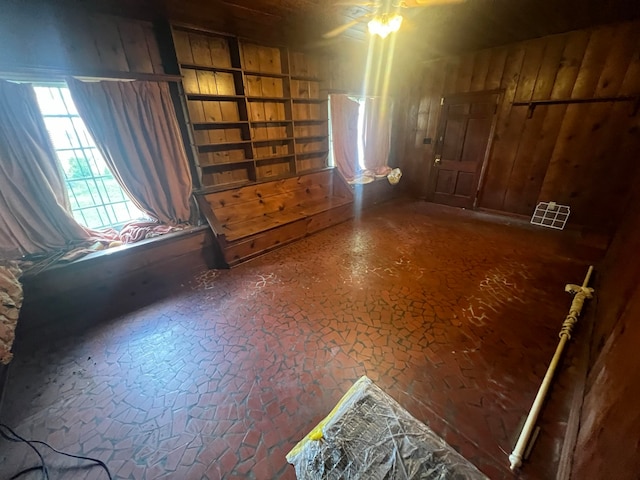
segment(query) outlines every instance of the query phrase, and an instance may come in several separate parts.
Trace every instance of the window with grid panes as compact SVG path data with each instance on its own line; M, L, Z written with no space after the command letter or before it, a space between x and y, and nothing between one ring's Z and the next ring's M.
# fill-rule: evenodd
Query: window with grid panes
M107 227L118 228L129 221L146 217L131 201L115 179L85 126L74 105L68 88L63 85L57 86L34 86L39 106L65 177L65 182L74 218L81 224L90 228L102 228Z

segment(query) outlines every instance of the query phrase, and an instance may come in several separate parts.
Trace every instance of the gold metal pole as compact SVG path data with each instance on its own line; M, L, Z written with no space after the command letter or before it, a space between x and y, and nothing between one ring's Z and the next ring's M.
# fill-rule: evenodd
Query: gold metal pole
M565 291L575 294L568 315L563 323L559 336L560 340L550 364L543 380L513 451L509 457L510 465L510 469L513 471L521 466L524 453L534 428L545 398L547 394L566 343L571 337L571 333L583 307L585 299L591 298L594 290L588 286L594 267L590 266L583 282L582 286L570 284L566 285Z

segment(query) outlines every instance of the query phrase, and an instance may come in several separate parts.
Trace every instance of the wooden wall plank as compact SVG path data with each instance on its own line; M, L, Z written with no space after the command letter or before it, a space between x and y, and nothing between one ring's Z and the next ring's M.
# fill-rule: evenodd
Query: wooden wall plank
M512 108L511 104L515 96L519 78L525 56L525 50L522 45L517 45L509 49L505 63L501 85L504 90L502 101L498 111L498 119L492 147L491 160L487 166L487 172L484 183L481 187L480 205L486 208L500 210L503 206L504 197L507 187L514 155L513 145L516 134L519 138L519 129L513 128L514 124L520 125L526 116L526 108L520 107Z
M571 98L589 98L593 96L597 88L598 82L611 47L614 42L616 35L615 27L609 26L595 29L590 36L586 51L571 93Z
M579 31L568 34L560 66L556 75L552 91L550 97L552 99L565 99L570 97L584 57L590 37L590 31Z
M89 76L98 72L165 73L160 59L158 42L150 22L97 13L88 13L82 9L72 10L58 2L53 2L49 5L42 4L36 8L28 2L11 2L15 4L4 10L1 22L2 57L5 67L16 66L18 71L25 67L43 70L64 70ZM35 28L38 34L29 34Z
M480 91L485 89L486 82L491 60L491 50L484 50L477 53L473 66L473 70L471 78L469 91Z
M129 71L145 73L154 73L154 70L147 42L147 38L143 27L139 22L124 20L118 21L118 28L128 66Z
M532 148L535 144L535 140L542 122L538 121L528 121L528 110L523 107L514 107L509 116L509 124L505 134L508 141L507 145L515 145L515 147L503 152L503 164L508 170L508 175L504 176L506 183L504 184L500 209L515 211L519 210L520 191L526 182L527 164L530 160L529 152L525 151L525 148ZM522 67L519 73L517 85L513 100L520 102L531 100L546 46L546 39L538 39L526 43ZM510 191L515 191L515 195L509 195Z
M108 70L117 71L129 71L129 67L125 53L117 23L114 19L102 16L91 16L89 22L90 26L101 63L102 67Z
M502 77L504 71L508 50L508 49L504 47L494 49L490 49L490 61L484 87L485 90L491 90L500 89Z
M162 60L162 56L160 52L160 48L153 25L149 24L144 24L143 27L145 34L147 42L147 48L149 52L152 66L153 66L153 72L159 74L167 72L164 65Z
M86 21L86 17L76 14L72 14L64 18L63 28L74 33L67 36L63 35L61 38L65 50L66 64L70 67L78 65L82 65L89 70L94 70L100 68L101 62L94 37L94 31L90 28L77 28L77 25ZM46 61L35 60L39 63L46 65Z
M513 100L515 102L523 102L530 101L533 95L533 91L536 84L544 55L547 39L537 39L525 43L525 54L522 67L519 73L517 88Z
M539 107L531 118L526 119L522 136L518 144L517 151L505 196L503 208L508 211L525 215L529 215L533 212L537 198L537 191L535 196L522 195L524 191L531 190L528 183L536 182L538 190L543 179L531 174L539 169L533 163L534 159L544 162L546 167L546 160L535 155L546 119L548 109ZM544 54L542 58L530 57L529 61L540 65L533 84L523 73L519 87L526 82L529 88L533 87L530 97L534 99L547 99L551 93L566 41L566 36L555 36L547 39L544 46ZM527 61L525 57L525 66Z
M523 214L528 214L532 213L531 206L527 204L522 192L530 180L529 171L535 152L538 140L545 121L547 111L547 107L538 107L531 119L526 119L523 132L519 141L518 146L508 184L505 193L504 202L502 208L507 211Z
M174 30L173 35L174 43L177 56L179 62L184 63L191 64L195 63L193 57L190 41L189 33L179 30Z
M620 95L625 95L640 94L640 28L635 28L632 35L634 39L635 48L629 65L626 72L621 86L619 92Z
M638 29L632 24L625 24L616 29L614 41L610 46L610 50L606 58L595 92L595 96L602 97L618 95L626 75L620 73L622 72L626 73L633 60L634 53L636 53L638 45Z
M612 103L595 103L593 104L574 104L568 106L561 133L550 161L540 194L540 201L546 201L551 200L572 206L572 221L585 219L584 204L589 202L585 198L591 198L592 191L585 191L578 188L578 178L588 174L589 165L593 159L592 151L594 146L600 139L604 130L602 125L607 121Z
M211 53L212 65L216 67L232 67L231 58L228 41L223 38L209 37L208 40L210 52Z
M475 60L475 54L471 53L462 56L457 71L454 90L450 93L464 93L470 91Z
M241 45L243 64L243 69L251 71L260 71L259 55L259 51L258 46L253 44L248 43L244 43Z
M602 143L596 155L598 161L594 162L598 169L594 172L593 177L595 181L604 179L608 181L598 183L599 191L597 192L598 198L609 200L605 202L599 202L594 199L590 200L591 213L597 221L610 231L616 227L624 214L626 194L637 190L636 184L629 179L636 178L640 170L640 163L636 161L640 153L640 115L628 116L629 108L623 108L620 104L613 107L620 111L616 117L624 121L618 125L611 125L612 141Z
M563 53L568 39L566 35L558 35L549 38L545 47L544 56L541 63L540 69L537 76L532 97L533 100L541 100L550 98L554 86L556 82L556 77L561 66L561 62L563 58Z
M527 180L521 193L520 206L520 210L516 212L527 216L531 214L538 202L540 192L547 170L559 133L562 122L564 118L567 106L565 105L554 105L546 107L538 107L535 112L534 116L544 117L539 134L536 139L536 142L527 171Z
M192 54L194 64L204 66L212 66L212 62L211 53L209 46L208 40L205 36L201 35L193 34L189 34L190 43Z

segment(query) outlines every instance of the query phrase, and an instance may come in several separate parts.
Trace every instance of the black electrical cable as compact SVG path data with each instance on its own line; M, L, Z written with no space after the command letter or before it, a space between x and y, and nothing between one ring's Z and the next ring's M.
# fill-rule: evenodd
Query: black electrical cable
M23 470L19 472L12 476L9 480L14 480L32 471L40 470L43 468L40 466L34 466L36 467L31 467Z
M40 460L41 465L35 468L42 470L42 476L43 480L49 480L48 471L43 457L37 448L30 441L23 438L16 433L9 427L4 424L0 424L0 427L5 428L12 434L15 438L10 437L4 432L0 428L0 435L4 438L10 441L20 443L26 443L36 453ZM24 473L27 473L27 471L18 472L18 476L20 476ZM34 467L27 470L30 471L34 470ZM16 479L16 476L12 477Z
M9 427L7 425L0 423L0 433L1 436L10 441L20 443L25 443L31 447L36 453L40 459L41 465L39 466L31 467L15 474L10 480L14 480L24 474L37 470L42 470L43 474L43 480L48 480L50 479L47 467L43 457L38 449L32 444L38 444L43 445L61 455L82 460L93 462L105 470L106 473L109 480L113 480L111 474L106 464L101 460L94 458L66 453L58 450L45 442L34 440L27 440L20 436ZM4 428L16 438L12 438L3 432L1 428Z

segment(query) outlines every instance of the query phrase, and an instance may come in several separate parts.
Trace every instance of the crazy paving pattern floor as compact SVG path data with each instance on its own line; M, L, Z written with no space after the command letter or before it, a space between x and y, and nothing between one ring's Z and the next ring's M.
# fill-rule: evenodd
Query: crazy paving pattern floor
M581 283L586 263L573 257L564 233L510 226L471 214L407 201L386 204L359 217L230 270L204 270L188 283L177 285L174 296L33 350L17 345L0 418L26 437L46 441L66 452L97 457L106 461L115 479L296 478L293 469L284 458L291 447L325 416L356 379L365 374L492 478L511 478L507 458L519 422L527 412L556 345L558 331L571 299L563 291L566 282ZM558 460L572 379L562 373L543 421L545 432L520 478L552 478ZM38 461L28 447L0 442L0 478L6 478ZM99 469L66 470L53 468L52 478L107 478ZM50 464L60 466L77 464L47 453Z

